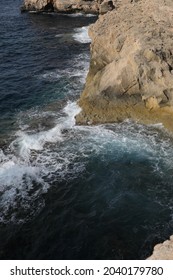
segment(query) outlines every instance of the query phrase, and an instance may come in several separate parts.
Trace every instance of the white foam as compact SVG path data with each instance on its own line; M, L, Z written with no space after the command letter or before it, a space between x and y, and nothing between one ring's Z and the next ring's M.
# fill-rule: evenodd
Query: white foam
M59 34L55 35L56 38L60 38L64 36L63 34Z
M89 14L79 13L75 13L71 14L63 14L69 17L95 17L98 15L93 14Z
M37 14L39 12L35 11L29 11L29 13L33 14Z
M69 17L80 17L85 15L82 13L74 13L72 14L65 14Z
M141 125L128 121L118 124L90 126L75 126L75 117L81 110L76 102L69 102L61 112L60 117L55 116L56 122L54 127L45 131L33 132L28 128L25 132L21 130L16 133L16 138L11 144L8 150L8 154L0 150L0 191L1 195L0 212L0 220L9 215L10 209L15 209L10 217L14 217L17 205L22 208L24 205L30 209L31 203L35 197L40 196L50 187L49 182L58 181L65 178L67 180L79 175L85 168L90 157L99 157L100 162L110 157L119 163L123 157L143 161L147 160L155 172L162 176L163 166L169 171L172 165L173 152L171 140L167 138L160 140L159 127L149 127ZM34 181L39 187L34 190ZM31 116L37 118L37 114ZM43 117L47 116L44 111ZM29 193L32 189L32 194Z
M16 134L17 137L10 145L11 150L21 158L26 161L29 162L30 158L30 154L33 150L37 151L41 151L46 143L53 143L63 141L63 137L62 132L64 129L68 129L72 128L75 124L75 116L80 110L79 106L74 102L68 102L67 106L63 110L66 115L65 117L58 118L58 122L56 126L51 129L46 131L42 131L37 133L31 134L22 131L18 131Z
M21 163L16 161L10 160L0 165L0 173L1 189L2 191L2 187L10 187L15 186L19 188L23 185L23 176L26 175L32 178L33 178L37 179L38 177L39 170L36 168L28 165L28 166L23 164L25 163L21 162Z
M88 34L88 30L89 26L85 26L80 28L76 28L73 30L77 33L73 34L73 38L77 41L81 43L90 43L91 41L91 40Z
M17 212L25 209L26 211L27 206L29 210L28 215L31 211L30 206L34 198L41 194L46 192L48 188L48 184L43 180L41 175L42 171L39 167L33 166L27 164L19 158L12 155L4 155L1 150L0 163L0 192L1 196L0 203L0 222L6 222L11 221L22 222L26 217L22 218L22 221L18 216ZM39 189L33 189L33 182L40 185ZM32 191L32 193L29 192Z
M97 15L95 14L87 14L84 16L89 17L97 17Z
M88 72L89 64L89 55L79 54L80 55L76 55L73 59L72 64L71 66L65 69L60 69L58 68L52 71L47 71L44 73L38 76L40 78L38 79L43 79L51 82L52 81L59 81L60 79L65 80L66 80L67 83L67 79L71 85L76 84L76 83L77 82L72 79L76 77L78 80L78 87L80 86L79 82L83 85L85 82L86 76Z
M18 212L17 208L23 209L24 208L29 210L28 215L30 212L30 207L36 197L42 195L49 187L48 181L53 179L55 175L63 178L68 172L68 167L71 161L75 159L74 153L71 154L62 150L52 150L49 146L45 147L46 144L55 144L55 145L64 141L63 135L62 133L64 129L69 130L73 128L75 124L75 116L80 110L80 109L75 102L68 102L66 107L63 110L63 116L57 120L57 124L51 129L36 133L28 133L21 130L16 133L16 138L9 146L11 153L6 154L0 149L0 196L0 221L6 222L8 220L15 220L15 222L22 221L18 216L17 212ZM35 184L40 186L34 189Z
M72 128L75 124L75 116L80 113L81 109L78 105L77 102L71 102L69 101L63 110L64 113L66 113L67 117L64 123L65 126L68 126L64 128Z
M60 79L61 77L62 76L58 73L56 72L58 71L49 71L45 73L42 75L42 78L50 81L54 81L55 79L55 81Z

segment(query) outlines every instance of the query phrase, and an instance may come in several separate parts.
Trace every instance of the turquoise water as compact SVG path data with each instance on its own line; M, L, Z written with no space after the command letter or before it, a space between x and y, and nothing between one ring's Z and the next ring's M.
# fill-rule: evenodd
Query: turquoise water
M173 231L173 224L172 220L173 208L172 198L173 194L173 142L171 137L164 129L161 124L148 126L140 125L128 120L122 123L117 124L93 126L75 126L75 116L80 110L76 103L82 90L89 65L89 39L87 35L87 28L97 18L80 15L67 15L46 14L42 15L32 14L20 14L19 8L22 1L3 0L1 10L0 44L1 48L0 59L1 82L0 87L0 203L0 259L144 259L151 253L153 245L167 238Z

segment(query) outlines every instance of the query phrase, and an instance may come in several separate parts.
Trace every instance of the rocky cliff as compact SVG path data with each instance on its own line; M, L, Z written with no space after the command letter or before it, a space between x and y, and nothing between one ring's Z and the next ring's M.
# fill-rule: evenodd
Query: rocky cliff
M90 123L88 124L122 121L127 118L131 118L140 122L147 123L154 123L161 122L168 128L173 130L173 27L173 1L169 0L121 0L116 0L116 8L112 11L100 16L97 22L90 27L89 34L92 40L91 47L91 63L84 90L79 101L82 111L76 118L77 123L83 124Z
M91 59L89 71L84 90L79 101L82 111L76 117L77 124L91 124L121 121L128 118L144 123L153 123L162 122L169 130L173 131L173 0L115 0L111 1L107 0L93 0L89 1L81 0L25 0L22 10L72 12L100 13L98 21L90 27L89 34L92 40L91 47ZM152 255L149 259L173 259L173 235L170 239L161 244L156 245Z
M116 0L68 0L24 0L24 3L21 9L23 13L24 11L28 11L47 12L45 11L54 12L59 12L72 13L76 12L93 13L95 14L102 13L102 14L115 8L113 1L117 2L116 1Z

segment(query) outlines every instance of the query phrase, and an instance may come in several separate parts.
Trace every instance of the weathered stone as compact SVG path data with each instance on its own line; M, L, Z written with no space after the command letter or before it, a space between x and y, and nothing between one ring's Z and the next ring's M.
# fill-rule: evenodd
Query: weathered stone
M113 1L101 0L24 0L24 3L21 9L21 11L39 11L37 12L47 11L62 12L69 13L76 12L93 13L98 14L100 11L100 6L103 1L105 2L105 7L107 7L107 11L112 9L114 8Z
M173 2L170 0L145 0L133 1L127 0L121 1L117 0L113 5L117 7L112 11L100 16L97 22L90 27L89 34L92 40L91 47L91 63L84 90L80 98L79 103L82 109L81 113L76 117L77 123L91 123L112 122L129 117L141 122L147 123L154 122L160 122L173 131L173 117L172 113L173 99ZM134 104L134 94L136 101Z
M109 0L102 0L104 1L100 4L99 11L100 14L104 14L107 13L107 12L112 10L116 8L115 7L113 1Z
M154 248L154 250L152 254L148 259L149 260L173 260L173 234L170 238L170 240L167 240L160 244L157 244Z
M44 10L45 8L48 4L48 3L52 3L52 1L50 0L51 1L47 0L24 0L24 3L21 9L23 11L30 10L34 11L33 10L39 11L37 10L41 11L39 10Z

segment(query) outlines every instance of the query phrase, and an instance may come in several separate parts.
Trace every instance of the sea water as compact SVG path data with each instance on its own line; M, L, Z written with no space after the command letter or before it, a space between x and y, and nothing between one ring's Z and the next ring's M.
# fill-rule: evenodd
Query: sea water
M36 14L30 13L20 14L21 1L2 0L0 14L0 168L0 259L143 259L149 256L155 244L169 237L173 232L173 182L173 141L171 135L165 130L161 124L147 126L135 123L130 120L126 120L122 123L93 126L75 126L75 115L80 112L77 102L84 85L89 66L90 54L89 49L90 39L87 32L89 25L96 21L96 17L79 14L69 15L59 14Z

